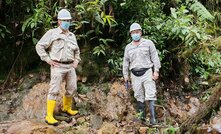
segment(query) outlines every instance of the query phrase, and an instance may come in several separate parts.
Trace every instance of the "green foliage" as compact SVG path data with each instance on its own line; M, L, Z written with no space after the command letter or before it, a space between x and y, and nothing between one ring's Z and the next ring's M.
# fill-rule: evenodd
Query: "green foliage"
M85 85L86 84L80 84L82 83L78 84L77 92L81 94L85 94L90 91L91 91L90 87Z
M99 46L94 47L93 52L94 55L100 56L100 54L103 54L103 56L106 56L106 50L107 52L106 48L107 49L109 45L108 46L108 42L114 42L114 40L110 39L101 39L103 38L99 39Z
M32 38L33 44L36 44L38 40L39 39L35 38L35 32L39 29L44 30L45 30L51 27L52 16L48 13L48 9L49 10L44 0L41 0L36 6L36 8L34 10L34 14L25 20L22 26L22 31L23 33L28 30L32 29ZM58 3L55 3L52 10L55 10L56 4ZM43 25L43 29L42 28Z
M212 94L210 90L209 92L204 93L201 97L200 99L202 102L206 102Z
M205 6L202 5L199 1L195 0L194 1L194 2L195 3L191 4L190 9L197 14L200 18L201 19L205 20L204 19L211 21L215 20L214 19L214 18L210 13L205 7Z
M122 66L123 60L122 56L119 55L115 53L115 50L114 52L113 50L112 55L108 60L109 61L107 61L109 65L111 68L110 73L112 76L116 75L117 76L121 74L119 73L122 69Z
M102 43L101 45L97 46L93 49L93 54L99 56L101 54L103 54L103 56L106 56L106 51L105 53L106 49L105 47Z
M199 41L204 41L209 39L209 35L206 32L206 25L207 23L203 21L203 22L198 21L195 25L194 22L194 17L192 14L188 14L189 12L189 10L184 6L180 6L182 7L178 10L174 9L176 8L171 8L171 17L167 20L165 29L169 35L169 38L182 41L179 43L183 43L186 47L197 45L195 44Z
M152 127L148 128L146 134L159 134L160 132L158 128L150 128Z
M192 63L197 63L194 69L195 72L201 77L205 79L209 79L208 78L211 74L216 74L220 75L221 73L221 54L218 50L217 52L217 47L214 42L209 42L209 43L204 45L204 48L199 51L199 52L194 55Z
M11 34L11 32L6 28L7 27L1 24L0 25L0 38L5 38L6 34Z
M74 31L77 37L79 45L83 52L81 54L89 55L83 68L93 68L89 73L102 75L104 71L113 77L117 76L121 73L122 65L123 51L125 47L131 40L129 33L129 26L134 22L140 23L143 29L143 37L152 40L155 44L159 54L162 65L161 73L165 79L170 74L176 77L173 72L176 72L178 76L182 74L182 61L187 60L190 65L191 72L187 75L195 76L206 79L212 74L220 74L220 58L219 45L211 41L215 37L220 36L220 26L221 22L220 7L220 2L215 0L204 1L190 0L185 1L179 0L172 1L174 4L172 9L168 1L162 0L84 0L76 1L66 0L62 2L41 0L35 1L24 0L18 1L7 0L0 10L4 12L0 26L0 42L5 42L0 53L1 58L1 63L5 63L8 57L12 57L13 61L17 56L20 50L22 50L18 65L16 64L17 71L23 70L29 66L30 69L36 66L40 60L35 51L33 44L36 44L37 40L55 23L52 19L56 16L57 9L64 7L68 7L73 14L74 19L70 30ZM9 68L11 63L4 64L5 68ZM24 48L20 49L22 44L29 44L23 46ZM31 60L26 58L32 56ZM179 62L174 64L174 61ZM0 72L6 72L4 70Z
M103 26L108 25L111 27L112 25L116 24L116 22L113 17L113 16L105 14L105 2L107 1L101 1L97 0L95 1L90 1L88 2L82 1L82 3L78 5L76 5L75 9L76 7L77 15L81 18L79 19L84 20L79 23L82 27L82 23L87 22L91 24L91 27L95 27L99 24L102 24Z
M203 17L201 16L194 16L194 15L190 13L190 9L189 11L186 6L181 6L179 9L171 8L171 15L168 19L165 24L164 29L168 35L168 39L176 41L176 45L172 46L168 46L172 49L168 50L169 51L174 53L175 52L177 59L188 59L188 62L192 65L192 72L193 74L197 74L204 78L205 79L207 79L210 73L215 73L220 72L219 68L220 68L219 60L220 56L220 53L215 49L209 50L207 46L206 48L203 44L211 39L211 33L210 29L209 24L206 20L207 19L195 19L198 17ZM206 18L205 15L204 18ZM211 52L208 51L213 51Z
M164 130L164 134L176 134L176 133L178 130L179 129L172 126L170 126Z
M101 88L103 92L104 92L107 96L110 91L110 88L108 84L109 83L104 83L99 86L103 87Z
M136 113L135 117L139 119L140 121L142 118L142 116L143 112L140 112Z

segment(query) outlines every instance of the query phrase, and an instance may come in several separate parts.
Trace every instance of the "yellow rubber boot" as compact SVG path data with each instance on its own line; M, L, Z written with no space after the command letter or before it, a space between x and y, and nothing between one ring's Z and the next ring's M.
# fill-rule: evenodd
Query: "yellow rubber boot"
M55 119L54 119L53 115L56 104L56 101L54 100L47 100L47 115L45 119L45 122L49 124L50 125L55 125L55 126L59 124L59 122Z
M63 96L63 107L62 111L65 112L70 115L75 115L79 112L76 110L72 110L71 106L72 108L72 97Z

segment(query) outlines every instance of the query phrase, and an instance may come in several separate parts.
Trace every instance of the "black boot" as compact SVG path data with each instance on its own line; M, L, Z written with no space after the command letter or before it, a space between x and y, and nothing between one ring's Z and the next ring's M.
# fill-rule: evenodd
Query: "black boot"
M145 120L146 116L146 106L144 102L143 103L139 101L137 101L137 108L138 118L143 121L147 121Z
M155 112L154 102L156 101L152 100L149 100L149 104L150 118L150 125L152 126L156 125Z

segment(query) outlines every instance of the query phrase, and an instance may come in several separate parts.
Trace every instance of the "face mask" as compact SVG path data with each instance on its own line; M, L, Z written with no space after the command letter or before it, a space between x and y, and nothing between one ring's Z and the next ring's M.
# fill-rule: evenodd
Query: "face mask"
M135 41L139 41L141 37L141 35L139 34L133 34L131 35L134 42Z
M61 20L61 25L60 25L62 29L67 30L68 30L70 26L70 22L62 21Z

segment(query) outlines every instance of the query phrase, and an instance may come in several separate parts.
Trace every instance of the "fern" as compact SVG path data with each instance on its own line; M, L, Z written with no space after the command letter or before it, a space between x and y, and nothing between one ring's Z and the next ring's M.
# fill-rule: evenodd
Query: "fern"
M214 19L214 18L210 13L200 2L196 1L190 6L190 9L194 12L201 18L204 20L206 20L213 21Z

